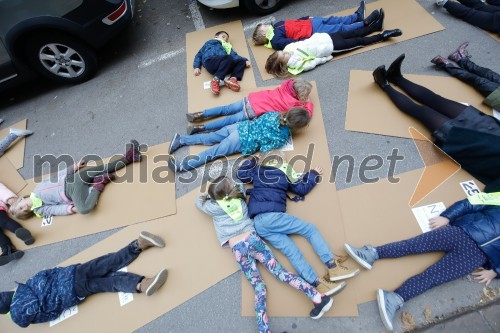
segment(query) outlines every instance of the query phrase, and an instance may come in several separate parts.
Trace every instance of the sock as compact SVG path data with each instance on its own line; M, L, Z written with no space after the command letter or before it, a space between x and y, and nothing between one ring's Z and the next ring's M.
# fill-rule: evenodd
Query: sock
M337 266L334 259L331 259L331 260L325 263L328 268L331 269L336 267Z
M316 287L320 284L319 279L316 279L315 281L310 284L314 287Z
M318 292L312 299L313 302L317 304L321 303L321 299L322 295Z

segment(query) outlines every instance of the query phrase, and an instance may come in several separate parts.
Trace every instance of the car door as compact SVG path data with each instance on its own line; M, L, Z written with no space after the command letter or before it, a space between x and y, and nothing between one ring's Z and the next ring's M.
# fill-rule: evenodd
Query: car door
M0 83L4 82L13 78L17 76L18 75L12 62L10 56L5 47L3 40L0 39Z

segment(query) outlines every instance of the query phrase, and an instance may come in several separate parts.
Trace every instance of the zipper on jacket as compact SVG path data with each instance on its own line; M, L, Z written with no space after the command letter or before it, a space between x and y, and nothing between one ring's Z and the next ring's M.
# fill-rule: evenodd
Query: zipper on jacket
M498 240L500 240L500 236L497 236L497 237L479 246L482 247L483 247L489 244Z

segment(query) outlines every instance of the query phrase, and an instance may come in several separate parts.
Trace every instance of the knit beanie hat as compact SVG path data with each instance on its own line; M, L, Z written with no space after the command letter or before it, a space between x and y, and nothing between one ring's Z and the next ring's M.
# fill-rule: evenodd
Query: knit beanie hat
M9 312L10 311L10 307L14 293L13 291L10 291L6 292L1 292L0 295L0 314L5 314Z

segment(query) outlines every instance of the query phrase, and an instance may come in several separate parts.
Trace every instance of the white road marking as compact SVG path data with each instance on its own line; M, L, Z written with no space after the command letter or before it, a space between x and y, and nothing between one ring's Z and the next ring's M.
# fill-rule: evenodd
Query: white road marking
M170 59L186 51L182 48L180 49L162 54L152 59L146 60L139 63L138 68L141 69L149 66L155 63L169 59Z
M191 17L192 17L195 27L196 30L201 30L205 29L204 21L198 8L198 4L196 0L190 0L189 3L189 9L191 13Z

